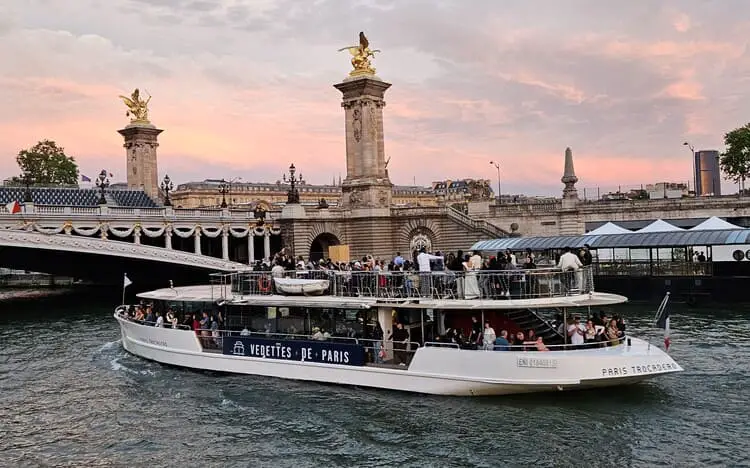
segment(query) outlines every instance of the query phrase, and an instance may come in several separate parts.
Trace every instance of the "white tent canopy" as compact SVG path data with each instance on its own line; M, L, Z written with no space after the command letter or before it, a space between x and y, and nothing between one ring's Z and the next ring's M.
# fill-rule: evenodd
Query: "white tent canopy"
M715 216L712 216L689 230L694 231L715 230L738 229L744 229L739 226L735 225Z
M618 225L611 222L608 222L593 230L585 234L588 235L601 235L616 234L628 233L633 232Z
M642 233L669 232L683 231L683 229L673 225L667 222L660 219L657 220L635 232Z

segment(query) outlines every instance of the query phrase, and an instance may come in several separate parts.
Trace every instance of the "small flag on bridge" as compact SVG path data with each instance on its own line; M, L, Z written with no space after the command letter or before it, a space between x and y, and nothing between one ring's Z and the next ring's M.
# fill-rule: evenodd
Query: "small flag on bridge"
M18 201L16 200L6 204L6 208L9 213L11 214L15 214L21 212L21 207Z
M91 180L88 176L81 174L81 178L82 182L91 182Z

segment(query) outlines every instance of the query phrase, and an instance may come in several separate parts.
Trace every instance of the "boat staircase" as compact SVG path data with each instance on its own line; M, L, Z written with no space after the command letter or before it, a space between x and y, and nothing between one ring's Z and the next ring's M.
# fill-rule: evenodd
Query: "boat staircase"
M545 344L556 344L564 342L564 336L558 332L551 322L545 319L535 311L530 309L520 309L503 312L505 316L525 332L526 330L533 329L536 335L541 336Z

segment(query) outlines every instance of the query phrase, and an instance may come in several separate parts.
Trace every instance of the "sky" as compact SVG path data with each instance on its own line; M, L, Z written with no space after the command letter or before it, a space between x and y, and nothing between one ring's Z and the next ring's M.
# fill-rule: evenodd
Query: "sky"
M91 177L105 167L118 180L125 180L125 151L118 130L130 122L118 97L137 87L151 94L150 119L161 130L158 169L177 182L240 177L245 181L276 181L293 162L309 183L323 184L346 174L342 96L332 85L343 80L351 69L348 54L337 49L356 44L359 30L365 31L372 47L383 50L373 61L379 77L393 85L385 95L384 126L390 177L394 183L428 185L435 180L487 177L496 188L497 172L489 160L500 163L501 192L560 196L565 147L572 147L579 189L603 191L661 181L691 181L692 162L686 140L698 149L723 149L723 134L750 121L750 13L745 0L678 0L616 2L590 0L4 0L0 7L0 178L18 174L14 155L42 139L53 139L78 161L81 172Z

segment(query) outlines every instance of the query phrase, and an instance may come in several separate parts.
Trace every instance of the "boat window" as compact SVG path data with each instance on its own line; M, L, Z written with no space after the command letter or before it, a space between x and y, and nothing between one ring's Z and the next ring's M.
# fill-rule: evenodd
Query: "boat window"
M321 332L329 332L332 336L347 337L359 337L363 335L363 327L364 317L361 311L354 309L309 309L310 315L310 322L312 329L316 328L320 328Z

